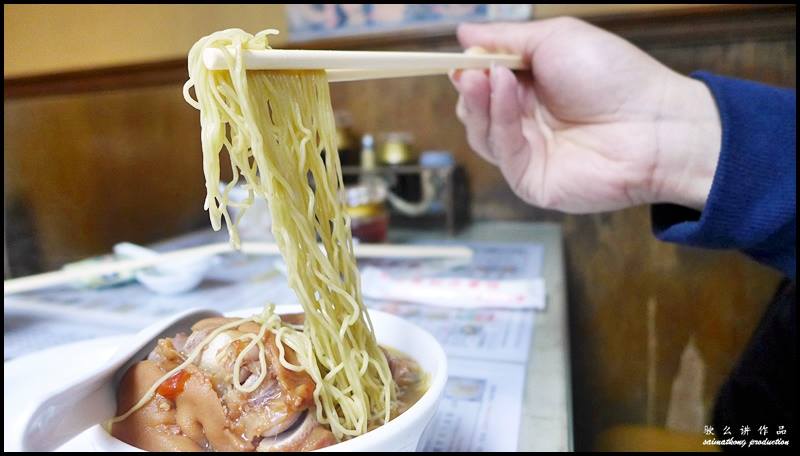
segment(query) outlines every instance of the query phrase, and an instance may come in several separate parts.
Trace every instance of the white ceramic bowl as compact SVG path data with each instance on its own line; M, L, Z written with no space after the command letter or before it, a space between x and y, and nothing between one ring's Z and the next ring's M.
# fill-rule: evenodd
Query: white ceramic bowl
M250 206L241 217L237 226L241 239L245 241L274 241L271 230L272 222L271 213L265 200L259 197L255 197ZM228 193L230 203L242 203L247 199L248 193L246 189L243 185L237 185ZM241 208L229 204L227 207L232 220L237 220L241 214ZM220 181L219 188L220 192L224 192L228 184Z
M135 278L150 290L158 294L169 295L179 294L193 289L200 284L211 267L218 264L219 260L215 255L200 255L188 258L171 261L140 270L135 272ZM123 258L137 259L157 256L159 252L131 243L124 242L116 244L113 248L115 254Z
M387 346L401 351L417 361L425 372L429 374L430 384L428 391L407 411L388 423L356 438L325 448L320 451L355 451L359 452L400 451L415 451L424 431L431 420L436 410L447 380L447 360L443 349L438 341L425 330L399 317L372 309L369 313L380 345ZM99 425L91 429L90 437L95 450L104 451L142 451L111 436ZM282 314L302 311L301 306L276 306L276 312ZM262 309L248 309L231 313L230 316L248 316L260 312Z

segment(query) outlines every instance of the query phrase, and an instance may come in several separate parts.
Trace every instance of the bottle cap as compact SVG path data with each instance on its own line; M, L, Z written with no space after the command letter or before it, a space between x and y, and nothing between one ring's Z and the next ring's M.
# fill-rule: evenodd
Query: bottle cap
M374 140L372 135L370 134L364 134L362 138L362 148L373 148L374 144Z
M420 157L420 166L428 168L440 168L452 166L455 164L455 160L453 156L449 151L433 150L423 152Z

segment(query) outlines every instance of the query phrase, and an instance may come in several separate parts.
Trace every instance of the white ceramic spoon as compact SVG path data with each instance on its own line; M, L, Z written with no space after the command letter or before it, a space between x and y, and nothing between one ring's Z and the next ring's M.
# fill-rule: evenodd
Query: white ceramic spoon
M52 451L90 427L99 423L103 423L114 416L116 412L116 389L122 377L129 367L146 358L161 337L171 337L182 331L188 332L191 326L200 319L212 317L221 317L221 313L206 309L191 309L154 324L144 329L131 338L128 345L119 349L109 362L93 371L87 372L85 376L50 395L37 404L33 404L25 417L21 443L23 451ZM81 413L73 413L79 408Z
M173 261L136 271L135 276L137 280L150 290L158 294L171 295L182 293L195 288L202 281L208 270L218 262L218 257L210 255L199 255L194 257ZM114 245L113 249L114 253L123 258L130 259L136 259L157 257L159 253L153 250L131 243L125 242Z

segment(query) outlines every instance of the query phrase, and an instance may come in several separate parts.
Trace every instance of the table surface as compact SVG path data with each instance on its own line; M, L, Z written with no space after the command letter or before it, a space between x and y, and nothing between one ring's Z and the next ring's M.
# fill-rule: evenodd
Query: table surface
M518 451L571 451L573 447L573 427L571 398L569 340L561 227L557 224L524 222L479 222L471 225L453 237L447 237L444 232L401 229L392 229L389 241L401 243L405 241L443 238L460 241L516 242L535 243L543 246L544 254L542 274L545 281L547 300L546 309L536 314L529 358L527 368L518 447ZM181 248L183 243L194 244L197 236L189 235L168 242L171 248Z
M567 299L565 287L564 259L561 228L559 224L524 222L476 222L453 237L460 241L493 241L538 243L544 246L543 276L546 284L547 309L537 313L534 323L534 331L527 369L518 451L573 451L573 428ZM394 242L415 239L445 237L437 233L424 233L414 230L394 230L389 239Z

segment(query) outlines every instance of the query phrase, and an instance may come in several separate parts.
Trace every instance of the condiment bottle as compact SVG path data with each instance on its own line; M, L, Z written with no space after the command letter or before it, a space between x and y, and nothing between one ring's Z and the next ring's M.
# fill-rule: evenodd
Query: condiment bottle
M355 167L359 166L359 151L357 145L357 139L352 130L352 120L349 112L345 111L337 111L335 114L337 147L342 167ZM343 174L343 180L345 185L354 184L358 182L358 176L354 174Z
M390 168L397 168L416 165L416 162L411 145L411 135L407 133L397 132L386 133L385 140L381 148L380 159L381 164ZM420 177L417 173L402 172L398 169L395 173L395 183L391 188L392 193L407 201L412 202L419 201L421 196L420 181Z

